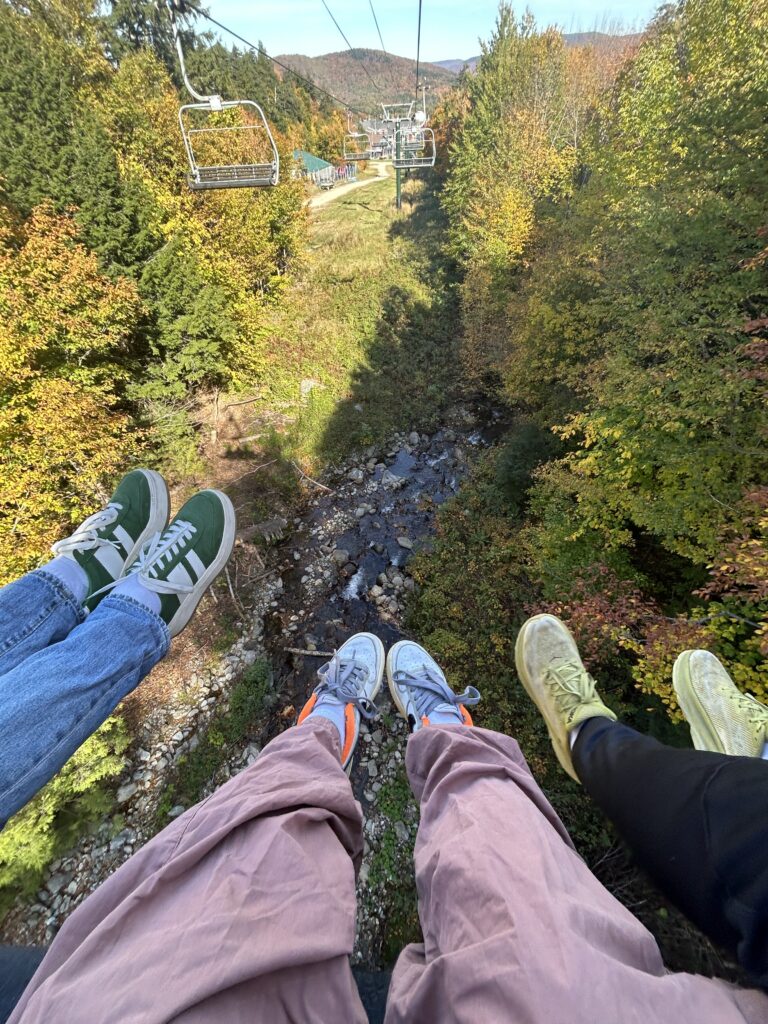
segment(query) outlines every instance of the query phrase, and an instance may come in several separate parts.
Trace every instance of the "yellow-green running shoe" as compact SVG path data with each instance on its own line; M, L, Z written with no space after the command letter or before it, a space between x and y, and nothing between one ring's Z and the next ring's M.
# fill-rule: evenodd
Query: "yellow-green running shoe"
M579 781L573 765L568 735L575 727L590 718L605 717L615 721L617 716L603 703L596 690L595 680L589 675L580 657L577 646L569 630L558 618L550 614L538 614L524 623L517 637L515 652L517 672L526 691L538 708L547 726L552 744L561 766L575 781Z
M738 689L719 660L712 653L702 650L688 650L679 655L673 669L673 686L679 704L690 727L692 741L695 748L732 755L760 757L768 735L768 709L751 696L743 693Z

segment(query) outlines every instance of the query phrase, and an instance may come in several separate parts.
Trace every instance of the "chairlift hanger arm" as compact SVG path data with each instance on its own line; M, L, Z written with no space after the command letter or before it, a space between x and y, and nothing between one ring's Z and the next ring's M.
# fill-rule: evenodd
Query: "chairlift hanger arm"
M183 81L186 89L197 102L208 104L212 110L220 110L222 103L221 97L217 95L204 95L195 90L188 77L181 38L177 20L174 0L165 0L169 13L172 27L174 42L178 57Z

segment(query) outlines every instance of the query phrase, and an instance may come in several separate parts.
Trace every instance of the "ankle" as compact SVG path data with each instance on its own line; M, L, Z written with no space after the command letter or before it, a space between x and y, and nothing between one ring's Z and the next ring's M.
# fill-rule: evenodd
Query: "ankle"
M69 591L77 604L83 604L89 595L90 589L90 583L87 573L74 559L59 555L41 567L43 571L57 578Z
M137 574L131 574L118 582L112 592L114 596L120 596L129 597L146 607L157 615L161 613L161 599L159 595L142 584Z

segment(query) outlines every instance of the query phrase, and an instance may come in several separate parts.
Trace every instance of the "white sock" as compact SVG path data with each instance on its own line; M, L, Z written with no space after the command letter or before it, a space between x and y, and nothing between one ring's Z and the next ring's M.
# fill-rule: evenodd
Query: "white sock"
M143 585L136 574L131 574L117 584L112 592L116 596L124 596L129 597L144 605L150 610L159 615L161 608L161 601L160 596Z
M570 750L573 750L575 743L581 729L586 722L581 722L574 727L568 735L569 744Z
M345 722L345 705L337 702L324 702L313 709L308 718L315 717L322 717L332 721L338 730L342 747L344 746L346 729Z
M763 759L768 760L768 740L764 744L762 752L760 756L762 760Z
M89 581L85 570L73 559L59 555L42 567L43 570L59 579L72 594L77 604L82 604L88 595L89 589Z

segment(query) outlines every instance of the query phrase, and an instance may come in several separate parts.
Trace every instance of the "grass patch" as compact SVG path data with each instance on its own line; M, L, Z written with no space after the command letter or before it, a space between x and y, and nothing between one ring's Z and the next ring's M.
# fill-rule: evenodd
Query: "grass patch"
M228 709L215 715L196 748L186 755L180 757L174 773L162 794L157 811L157 830L167 825L169 811L178 803L188 808L199 800L203 791L230 757L233 748L242 743L261 725L261 721L272 705L272 672L267 660L261 659L248 668L232 690Z
M287 290L256 345L264 350L257 363L270 367L258 382L269 403L286 410L285 454L319 466L387 437L393 430L434 425L455 390L456 322L458 308L454 288L454 267L443 257L444 220L435 196L420 181L408 183L406 210L398 214L394 207L394 181L385 178L319 209L313 216L310 260L304 276Z

